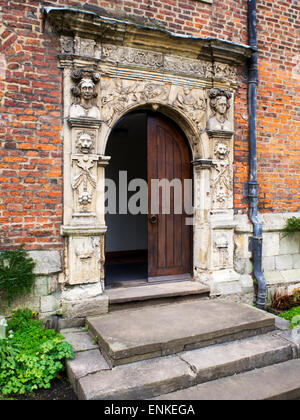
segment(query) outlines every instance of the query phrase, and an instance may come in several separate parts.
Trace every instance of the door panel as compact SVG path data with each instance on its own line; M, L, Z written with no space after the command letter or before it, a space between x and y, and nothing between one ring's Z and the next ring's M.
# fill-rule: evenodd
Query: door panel
M148 117L148 164L149 206L148 229L148 277L165 276L170 276L191 273L191 226L185 225L185 220L187 216L184 212L184 179L191 179L190 151L184 137L180 130L166 119L156 115ZM161 180L173 181L178 184L178 194L176 197L174 187L170 188L170 194L167 194L167 200L163 200L163 188L159 188L159 206L155 214L151 213L151 204L156 195L156 190L150 187L153 179L163 181ZM182 211L179 215L174 212L174 203L180 203L181 200L182 206ZM170 211L164 215L169 206ZM166 187L165 191L169 191Z

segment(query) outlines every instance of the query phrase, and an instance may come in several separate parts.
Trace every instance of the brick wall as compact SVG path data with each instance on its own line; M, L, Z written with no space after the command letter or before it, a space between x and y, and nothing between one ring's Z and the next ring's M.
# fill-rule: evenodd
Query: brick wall
M0 159L0 248L10 247L25 242L28 249L59 248L63 245L58 229L62 221L62 138L61 134L62 116L62 84L61 73L57 66L58 39L44 33L41 11L42 6L89 8L94 11L111 12L121 17L126 14L137 19L150 19L174 32L203 37L210 36L237 42L247 43L247 0L213 0L213 4L194 0L120 0L108 1L94 0L84 1L60 0L55 1L19 0L0 0L0 31L2 41L0 51L0 125L1 140ZM299 88L300 68L296 32L299 27L299 6L296 0L273 1L257 0L258 17L259 60L260 82L258 93L258 146L260 194L260 209L265 212L296 211L300 209L300 196ZM247 99L247 76L244 69L240 69L235 111L235 208L241 212L247 212L247 201L243 198L242 187L248 178Z

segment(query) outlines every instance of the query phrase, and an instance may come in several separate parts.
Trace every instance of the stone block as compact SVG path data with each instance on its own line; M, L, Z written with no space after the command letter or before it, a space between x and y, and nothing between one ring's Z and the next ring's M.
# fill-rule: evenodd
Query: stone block
M265 272L264 274L266 281L267 285L282 284L284 283L284 279L280 271L271 271L269 272Z
M285 281L285 283L296 283L300 282L300 269L295 269L291 270L282 271L282 273L281 273Z
M280 255L292 254L296 254L299 253L300 249L300 235L298 234L294 234L287 237L281 237L280 240Z
M34 290L34 294L37 296L47 296L49 292L48 291L48 280L46 276L38 276L35 281Z
M71 344L73 348L74 352L84 352L88 350L93 350L98 349L98 346L90 336L87 332L67 332L61 331L61 333L67 342Z
M263 234L263 246L262 255L265 256L274 256L279 255L280 251L280 236L279 232L268 232Z
M300 254L296 254L292 256L293 258L293 268L296 269L300 269Z
M109 369L109 367L107 363L101 354L99 349L91 350L74 353L76 354L73 360L67 360L66 365L67 369L68 377L74 389L76 389L77 381L81 378L93 373L95 373L102 370Z
M65 288L62 293L62 300L65 301L69 301L84 300L97 297L103 294L102 288L100 282L97 282L99 283L83 285L79 285L72 287Z
M104 314L108 312L108 295L101 295L96 297L87 299L67 300L62 300L62 315L67 318L77 318L91 316L96 316Z
M54 313L55 313L58 311L60 304L60 294L56 293L51 295L41 297L41 312Z
M242 290L242 293L249 293L253 292L253 280L251 275L249 275L245 274L247 275L242 275L240 278L240 282Z
M37 275L47 275L60 272L62 269L62 267L60 251L29 251L29 255L36 263L34 271Z
M292 255L278 255L280 256L275 256L275 266L276 270L282 271L285 270L289 270L293 268L293 260Z
M271 271L275 271L275 257L273 256L269 256L271 257L263 257L263 262L262 260L263 267L263 271L267 272Z

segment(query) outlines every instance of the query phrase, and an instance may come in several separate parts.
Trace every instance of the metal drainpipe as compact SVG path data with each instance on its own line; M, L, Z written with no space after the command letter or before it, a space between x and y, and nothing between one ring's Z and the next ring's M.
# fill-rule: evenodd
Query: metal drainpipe
M249 217L253 225L253 236L251 239L251 244L252 258L254 266L253 273L257 288L255 300L257 308L261 309L265 309L266 297L266 282L262 270L262 224L258 216L258 194L257 165L256 111L257 95L258 73L257 46L256 19L256 0L248 0L248 21L249 43L254 51L250 59L249 68L249 77L248 81L249 87L248 95L249 107L249 178L248 188L249 208Z

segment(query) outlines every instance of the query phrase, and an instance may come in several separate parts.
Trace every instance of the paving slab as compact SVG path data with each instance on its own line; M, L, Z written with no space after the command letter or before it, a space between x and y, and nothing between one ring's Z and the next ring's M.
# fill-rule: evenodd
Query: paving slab
M203 348L178 354L178 356L189 364L196 375L196 383L201 383L262 367L286 361L292 359L295 353L296 345L274 334L270 333L269 334L261 335L242 340L238 340L231 342Z
M132 310L114 312L95 318L88 318L89 331L97 340L103 354L109 364L113 366L154 357L177 353L181 351L229 341L233 339L244 338L269 331L274 328L275 323L273 315L247 305L220 300L206 301L201 301L194 302L177 303L164 306L150 307Z
M77 352L75 354L74 359L66 361L66 365L67 373L69 379L72 385L74 390L77 391L77 381L81 378L90 374L110 368L107 363L101 354L98 348L94 350L92 350Z
M170 392L171 390L184 388L190 386L193 382L193 373L187 364L175 355L162 358L151 359L122 366L118 366L110 370L105 370L79 379L78 384L78 396L80 400L129 400L146 399L156 395Z
M294 400L300 398L300 359L294 359L285 362L239 374L209 382L175 392L163 395L153 398L155 400L247 400Z
M176 282L157 284L152 284L141 286L127 288L125 287L113 289L108 289L106 292L109 298L109 304L124 303L135 301L143 301L152 299L156 299L172 297L186 296L206 294L209 293L210 289L202 284L197 282L187 281Z
M71 332L63 333L63 331L61 331L62 335L66 338L64 339L71 344L74 350L74 352L86 351L87 350L98 349L98 346L87 332Z

